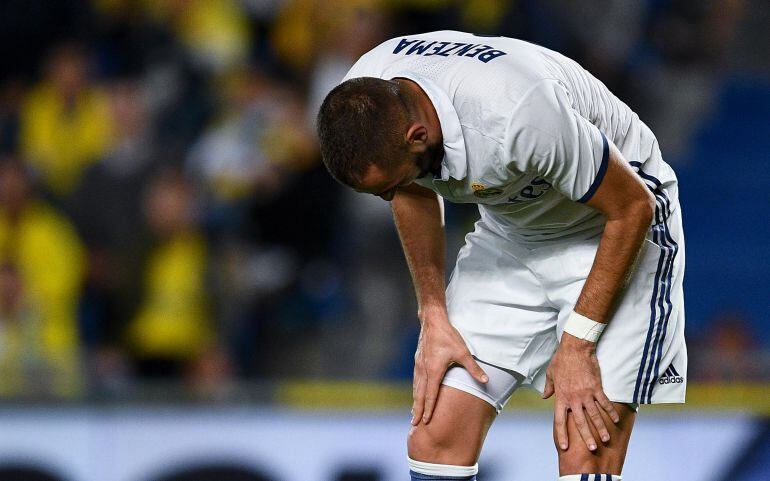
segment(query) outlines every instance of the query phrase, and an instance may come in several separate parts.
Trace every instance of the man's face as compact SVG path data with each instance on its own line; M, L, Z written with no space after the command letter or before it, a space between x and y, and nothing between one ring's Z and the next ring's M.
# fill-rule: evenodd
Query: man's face
M360 182L354 187L356 191L375 195L387 201L391 201L395 194L397 188L407 186L411 184L418 178L425 176L430 171L431 165L431 157L426 153L423 155L417 155L412 158L399 162L395 162L388 168L382 168L376 165L371 164Z
M396 159L390 162L388 167L380 167L374 164L369 165L360 182L352 187L359 192L373 194L387 201L391 201L395 195L397 189L411 184L418 178L422 178L439 167L444 156L444 152L440 126L437 121L434 125L423 120L419 120L405 124L404 144Z

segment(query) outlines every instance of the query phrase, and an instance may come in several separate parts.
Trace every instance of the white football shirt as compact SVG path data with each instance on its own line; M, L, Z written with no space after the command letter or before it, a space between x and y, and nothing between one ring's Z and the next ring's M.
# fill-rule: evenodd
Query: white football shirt
M450 202L477 203L482 217L489 227L521 243L535 245L567 238L589 238L601 233L606 219L600 212L585 205L601 182L607 166L608 141L614 143L650 187L669 190L671 199L676 199L676 178L671 168L663 162L655 136L630 108L611 93L606 86L569 58L540 46L505 37L488 37L453 31L440 31L389 39L361 57L344 78L373 77L384 79L406 78L416 82L432 101L440 120L445 154L440 175L418 179L417 183L433 190Z

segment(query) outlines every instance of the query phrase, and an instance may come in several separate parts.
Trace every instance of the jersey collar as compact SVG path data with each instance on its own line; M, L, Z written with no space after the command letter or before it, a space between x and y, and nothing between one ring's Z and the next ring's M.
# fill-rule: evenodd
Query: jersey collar
M401 72L392 78L406 78L417 83L427 95L435 108L439 119L442 132L444 152L440 174L441 180L446 181L451 177L458 180L466 178L467 166L465 144L459 117L449 97L440 87L430 80L411 72Z

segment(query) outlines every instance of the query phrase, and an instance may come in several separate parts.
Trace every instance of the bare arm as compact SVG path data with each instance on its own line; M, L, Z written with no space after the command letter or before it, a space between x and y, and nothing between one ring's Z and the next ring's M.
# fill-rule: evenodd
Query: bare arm
M449 366L456 363L462 365L481 383L487 382L486 375L473 358L458 332L450 325L446 305L444 277L445 245L441 201L433 191L414 184L397 190L391 204L394 218L414 284L418 305L418 314L421 324L421 332L415 359L413 390L413 425L419 424L420 420L427 424L430 420L437 399L441 381Z
M445 239L441 206L441 201L435 192L415 184L398 189L391 203L394 219L414 284L418 305L418 315L421 321L431 313L446 312L445 285Z
M609 321L615 300L627 281L651 223L654 211L654 198L614 145L610 144L610 152L607 171L601 184L587 204L606 214L607 220L591 270L575 306L575 311L597 322L604 323ZM575 417L575 423L590 450L596 449L596 443L589 428L586 413L596 428L603 442L609 441L609 435L596 404L606 411L616 423L619 418L614 407L602 390L598 366L595 353L596 344L564 333L559 347L549 367L544 398L556 393L556 401L554 422L558 442L562 449L567 449L568 445L566 422L568 409Z
M592 268L575 306L577 312L597 322L607 323L617 295L626 284L631 273L631 269L640 251L643 241L652 221L655 205L654 198L643 182L634 172L614 145L610 143L610 154L607 173L596 193L586 204L607 215L607 221Z

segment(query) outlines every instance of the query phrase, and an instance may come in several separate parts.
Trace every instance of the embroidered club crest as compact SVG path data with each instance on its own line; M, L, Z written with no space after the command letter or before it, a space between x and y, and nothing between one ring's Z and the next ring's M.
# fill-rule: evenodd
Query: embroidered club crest
M495 196L500 194L504 191L499 188L487 188L484 184L480 183L472 183L471 186L474 192L474 196L481 198L486 198Z

